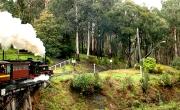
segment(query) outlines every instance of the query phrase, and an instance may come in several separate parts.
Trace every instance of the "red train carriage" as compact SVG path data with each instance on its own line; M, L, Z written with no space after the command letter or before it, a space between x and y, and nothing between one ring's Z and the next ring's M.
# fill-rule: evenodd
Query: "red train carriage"
M11 62L11 69L12 73L11 74L11 78L12 80L23 79L29 78L29 63L25 62Z

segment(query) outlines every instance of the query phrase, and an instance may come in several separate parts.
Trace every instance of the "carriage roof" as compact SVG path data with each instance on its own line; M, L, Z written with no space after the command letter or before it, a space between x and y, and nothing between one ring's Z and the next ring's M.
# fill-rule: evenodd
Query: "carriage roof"
M6 64L11 62L5 61L0 61L0 64Z

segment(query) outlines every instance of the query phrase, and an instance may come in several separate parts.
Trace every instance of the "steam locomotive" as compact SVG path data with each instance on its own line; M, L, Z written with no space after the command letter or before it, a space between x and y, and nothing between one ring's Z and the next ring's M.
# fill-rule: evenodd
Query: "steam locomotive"
M50 77L53 73L53 71L48 69L50 68L48 66L46 63L39 60L32 60L32 58L28 58L27 60L6 60L0 61L0 85L5 83L7 83L5 84L10 83L14 81L24 80L28 79L32 79L42 74L49 75Z

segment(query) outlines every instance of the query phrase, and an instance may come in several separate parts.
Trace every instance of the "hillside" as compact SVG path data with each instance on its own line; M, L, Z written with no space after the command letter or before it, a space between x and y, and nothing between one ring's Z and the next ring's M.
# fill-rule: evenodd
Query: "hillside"
M179 75L180 71L179 71L167 66L164 66L166 74L167 72L169 77L164 77L164 74L149 74L149 78L147 86L144 86L145 83L142 83L141 77L138 70L130 69L115 69L111 70L111 67L102 65L98 65L95 72L98 72L99 76L103 83L101 90L92 94L84 94L81 92L76 92L72 90L70 86L73 79L77 74L82 74L91 72L93 74L93 64L82 60L81 62L77 62L76 66L69 65L60 69L56 70L57 73L63 73L68 75L64 75L56 77L51 77L50 81L50 85L46 88L40 90L34 94L34 98L33 107L34 110L75 110L73 109L82 110L89 110L100 109L113 110L117 109L122 110L143 110L141 109L149 110L153 109L154 110L163 110L170 109L177 110L180 106L179 100L180 102ZM143 90L144 87L148 87L145 93ZM104 70L107 68L109 70Z

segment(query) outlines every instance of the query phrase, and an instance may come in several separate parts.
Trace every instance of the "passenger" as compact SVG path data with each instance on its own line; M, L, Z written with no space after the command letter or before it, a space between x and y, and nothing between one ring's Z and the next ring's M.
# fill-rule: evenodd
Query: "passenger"
M0 71L1 73L5 73L5 69L4 65L1 65Z

